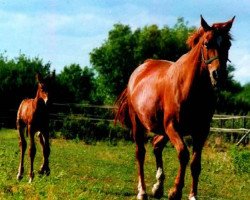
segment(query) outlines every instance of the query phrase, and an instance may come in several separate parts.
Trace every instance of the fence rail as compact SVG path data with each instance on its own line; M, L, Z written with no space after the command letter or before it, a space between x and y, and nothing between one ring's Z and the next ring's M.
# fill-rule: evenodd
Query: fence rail
M53 103L50 115L51 121L58 121L62 122L65 118L70 116L77 120L77 119L95 121L101 121L103 120L111 122L114 121L114 111L118 108L111 105L97 105L83 104L65 103L67 104L59 103ZM214 114L211 125L211 132L228 133L243 135L244 138L249 138L250 128L250 116L242 116L226 115L222 115ZM8 111L0 114L0 125L4 126L5 122L12 121L12 125L16 126L15 125L15 120L17 109L11 109Z

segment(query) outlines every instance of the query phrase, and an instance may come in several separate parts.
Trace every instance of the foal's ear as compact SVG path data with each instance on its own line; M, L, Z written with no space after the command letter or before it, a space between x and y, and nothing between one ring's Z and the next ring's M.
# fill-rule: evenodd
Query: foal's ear
M36 79L38 82L42 82L43 80L43 78L40 72L39 71L36 75Z
M200 18L201 16L201 25L205 32L212 30L212 26L211 28L203 18L201 14Z

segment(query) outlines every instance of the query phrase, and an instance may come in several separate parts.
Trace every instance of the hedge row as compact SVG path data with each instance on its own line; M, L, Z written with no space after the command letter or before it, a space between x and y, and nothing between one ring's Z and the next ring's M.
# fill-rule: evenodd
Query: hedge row
M70 115L63 120L62 124L59 124L55 122L50 126L55 126L51 128L55 130L55 127L60 128L57 126L61 126L60 131L60 136L66 139L79 139L84 141L88 143L95 141L106 140L113 141L122 140L131 140L131 135L129 130L125 128L118 124L116 125L115 126L113 121L103 120L90 120L85 118L81 118L73 116ZM53 137L53 132L52 135Z

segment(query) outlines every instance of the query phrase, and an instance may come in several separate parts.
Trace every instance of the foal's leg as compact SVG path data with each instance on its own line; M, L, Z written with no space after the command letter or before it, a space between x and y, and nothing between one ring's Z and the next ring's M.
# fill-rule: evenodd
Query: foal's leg
M18 170L17 179L20 180L23 178L24 166L23 167L24 161L24 157L27 145L27 143L25 139L24 130L25 132L25 127L21 125L20 126L20 122L18 122L17 128L19 132L19 141L20 155L20 159L19 168Z
M156 177L157 181L154 185L152 189L153 196L156 198L160 198L163 196L164 190L164 181L165 177L163 169L162 152L168 140L165 136L160 135L156 135L155 137L154 135L153 142L154 153L156 160L156 164L157 170Z
M43 133L39 133L40 145L41 143L43 154L43 164L42 164L40 169L38 173L40 174L44 174L48 175L50 174L49 161L50 150L49 141L49 137L47 132L41 132Z
M177 177L176 175L174 187L170 190L168 196L170 200L180 200L182 196L182 189L184 186L184 182L186 167L188 163L189 159L189 152L183 140L175 129L172 122L167 127L166 131L168 134L170 140L176 149L178 154L178 158L180 163L180 168L179 166Z
M31 183L34 177L33 166L35 156L36 152L35 142L34 137L35 133L34 130L32 130L31 126L28 126L28 128L30 139L29 153L30 161L30 170L29 174L30 180L29 178L29 183Z
M201 170L201 158L202 150L205 140L206 139L201 139L197 140L196 138L193 138L193 150L191 163L190 165L191 169L192 181L191 190L189 195L189 199L192 200L196 200L197 193L198 181Z

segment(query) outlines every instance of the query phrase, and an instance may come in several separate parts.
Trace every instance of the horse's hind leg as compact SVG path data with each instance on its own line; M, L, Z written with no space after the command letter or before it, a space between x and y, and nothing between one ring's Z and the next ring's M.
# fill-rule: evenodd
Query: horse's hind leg
M156 177L157 181L154 185L152 189L153 196L156 198L160 198L163 196L164 190L164 181L165 177L163 169L162 152L168 140L167 136L157 135L155 137L154 135L153 142L154 153L156 160L156 164L157 170Z
M136 144L136 157L138 165L138 192L137 199L142 200L143 200L147 199L146 188L146 186L144 178L144 163L146 150L145 149L144 142L145 132L140 123L136 118L135 113L131 118L132 125L132 129L134 140Z
M36 153L35 140L34 138L35 132L36 131L32 130L31 126L28 126L28 130L30 138L29 156L30 158L30 170L29 174L30 180L29 178L29 183L31 183L34 177L33 166L35 155Z
M142 200L147 199L146 188L146 186L144 178L144 168L145 154L146 152L144 144L144 134L138 133L137 134L135 137L136 147L136 157L138 164L138 192L137 199L138 199Z
M17 127L19 134L19 141L20 155L20 159L19 168L18 170L17 179L20 180L23 178L24 166L23 167L24 161L24 157L27 145L27 141L26 143L24 132L25 132L25 127L21 122L17 122Z
M48 175L50 174L49 161L50 150L49 141L49 137L47 132L41 132L43 133L39 133L40 143L42 147L43 155L43 164L42 164L40 169L38 173L40 174L44 174Z

